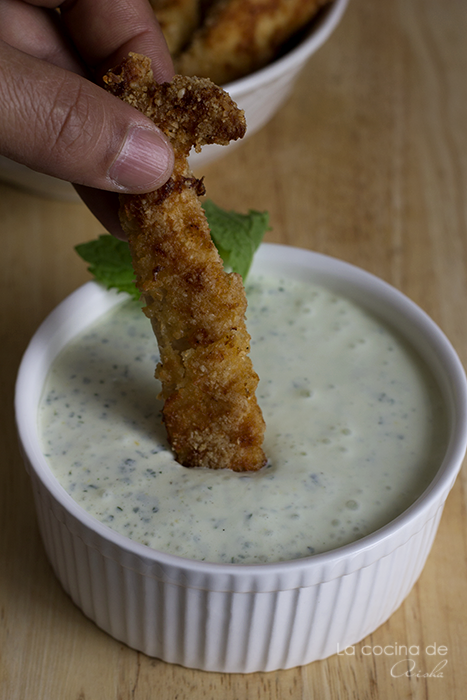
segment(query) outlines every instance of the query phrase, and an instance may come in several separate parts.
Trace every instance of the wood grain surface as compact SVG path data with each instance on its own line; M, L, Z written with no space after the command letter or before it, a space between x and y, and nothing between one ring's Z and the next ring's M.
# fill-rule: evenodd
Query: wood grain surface
M430 314L451 339L465 365L467 358L467 41L467 3L463 0L352 0L343 21L325 46L310 60L295 86L290 100L261 132L251 137L232 154L206 168L205 179L209 197L222 206L238 210L269 209L273 227L266 239L330 254L367 269L401 289ZM58 302L89 278L86 268L72 247L101 233L101 227L82 204L54 201L4 185L0 185L1 270L0 343L2 457L0 472L0 700L195 700L220 698L227 700L395 699L444 700L465 698L467 683L467 555L466 476L462 472L448 500L437 537L425 569L410 595L389 621L349 652L290 671L236 675L197 672L151 659L116 642L87 620L62 590L49 567L38 535L30 486L18 450L13 417L14 381L20 358L33 331Z

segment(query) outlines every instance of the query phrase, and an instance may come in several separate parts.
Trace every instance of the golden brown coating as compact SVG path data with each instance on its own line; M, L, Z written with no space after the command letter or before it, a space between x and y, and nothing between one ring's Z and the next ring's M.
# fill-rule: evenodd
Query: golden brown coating
M266 65L275 58L281 46L313 18L323 5L328 4L331 0L218 0L209 10L200 28L196 30L188 46L175 61L177 71L183 75L208 77L216 83L221 85L237 79Z
M172 56L177 55L189 41L192 35L201 22L201 9L200 0L149 0L162 30L170 52Z
M205 143L226 143L243 135L246 129L243 114L226 93L208 80L176 76L172 82L158 85L153 80L149 59L131 54L128 60L104 78L109 90L150 117L170 139L175 151L175 168L172 176L163 188L144 195L122 195L121 200L121 221L128 235L138 287L146 300L145 314L150 318L158 341L161 360L155 373L162 383L163 416L170 442L179 462L186 466L232 469L236 471L257 470L266 463L262 447L265 425L255 395L258 379L248 355L250 340L245 324L246 299L241 276L227 273L211 239L209 228L198 197L205 192L202 181L195 179L189 167L187 157L191 147L199 148Z

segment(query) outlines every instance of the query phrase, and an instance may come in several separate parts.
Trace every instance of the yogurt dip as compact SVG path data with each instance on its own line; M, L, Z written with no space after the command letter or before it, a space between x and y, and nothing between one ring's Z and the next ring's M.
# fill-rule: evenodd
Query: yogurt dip
M380 528L406 510L429 485L440 465L448 441L442 400L434 380L412 348L380 320L350 300L322 286L286 278L252 277L248 285L248 327L252 337L252 361L261 379L257 394L267 425L264 449L270 461L264 469L254 474L184 468L175 461L169 449L160 416L161 404L155 398L160 388L153 376L158 357L152 329L136 303L125 301L79 335L55 359L45 385L38 415L43 451L56 477L69 494L89 513L118 532L155 549L198 560L221 563L252 564L295 559L330 550L356 540Z

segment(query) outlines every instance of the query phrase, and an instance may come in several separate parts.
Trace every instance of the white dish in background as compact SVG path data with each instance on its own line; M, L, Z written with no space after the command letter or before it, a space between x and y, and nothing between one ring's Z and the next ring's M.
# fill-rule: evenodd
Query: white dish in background
M190 164L199 175L199 169L211 162L227 154L240 145L269 121L288 97L300 72L308 60L327 40L339 23L348 4L348 0L335 0L332 4L324 8L308 33L300 43L289 52L264 68L238 80L224 86L239 107L245 111L247 130L245 138L228 146L209 145L204 147L200 153L193 153L190 157ZM67 201L81 201L71 184L29 169L0 155L0 180L45 197Z
M364 638L389 618L407 596L421 572L432 545L445 502L461 466L467 443L467 383L460 361L443 333L420 308L391 286L360 269L333 258L285 246L262 245L254 261L253 272L288 275L321 283L351 298L380 317L405 337L427 364L439 386L444 401L449 431L448 447L438 473L421 497L399 517L370 535L338 549L299 560L252 566L203 563L152 550L119 534L92 518L65 492L51 472L41 450L37 426L37 409L48 368L59 351L81 330L122 299L120 295L109 293L95 283L88 283L69 297L46 319L33 338L22 360L16 385L16 419L26 467L31 478L40 529L48 558L65 590L89 618L115 638L147 654L170 662L208 671L244 673L288 668L324 658Z
M247 134L241 141L233 142L226 147L215 145L205 146L200 153L193 153L190 157L191 166L195 171L241 145L247 138L255 133L265 125L285 102L293 89L295 81L309 59L328 39L339 23L348 4L348 0L336 0L331 4L323 8L308 33L298 45L286 54L262 69L240 79L223 86L240 108L244 110L247 124Z
M33 170L24 165L18 163L0 155L0 183L11 185L30 193L44 197L48 199L72 202L76 202L81 201L73 186L68 182Z

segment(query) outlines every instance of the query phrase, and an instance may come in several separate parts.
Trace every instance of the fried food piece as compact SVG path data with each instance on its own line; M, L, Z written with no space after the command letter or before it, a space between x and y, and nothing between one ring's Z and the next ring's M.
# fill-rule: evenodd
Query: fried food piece
M160 25L168 46L170 52L172 56L176 56L189 41L192 35L201 23L201 9L200 0L149 0Z
M266 463L262 448L265 426L255 395L258 379L248 355L250 340L245 324L246 299L241 276L224 272L222 261L211 239L210 231L198 197L205 192L203 183L194 177L188 165L187 156L192 146L198 149L205 143L227 144L230 140L242 137L245 131L244 116L227 94L208 80L176 76L171 83L154 83L149 59L132 54L118 69L107 74L105 81L109 90L151 118L171 140L175 154L175 168L172 176L163 188L144 195L121 195L121 222L128 236L138 286L147 303L145 313L150 318L158 341L161 361L155 372L162 384L163 416L170 443L180 463L191 467L228 468L237 471L257 470Z
M237 79L264 66L275 58L281 46L314 17L318 10L331 0L221 0L212 6L202 25L194 34L190 43L175 62L177 71L183 75L208 77L216 83L221 85Z

